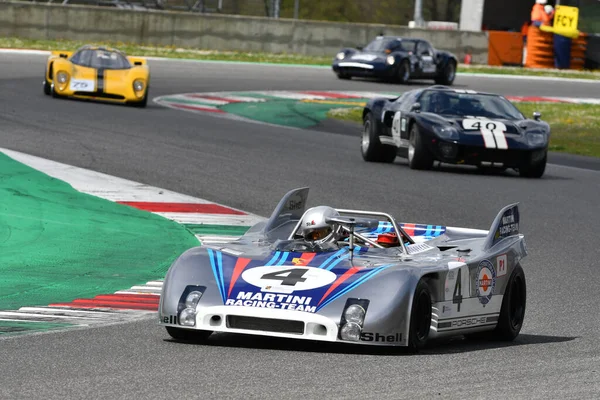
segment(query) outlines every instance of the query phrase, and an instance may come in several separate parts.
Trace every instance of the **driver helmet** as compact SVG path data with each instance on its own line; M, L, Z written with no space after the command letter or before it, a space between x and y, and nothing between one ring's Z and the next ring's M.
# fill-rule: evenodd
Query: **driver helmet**
M450 108L449 100L446 94L444 93L438 92L434 92L431 97L430 102L433 112L439 112L443 110L446 110Z
M307 210L301 222L301 233L305 241L310 242L317 245L321 245L328 242L333 242L337 240L337 228L334 224L326 222L326 218L331 217L335 217L340 215L338 211L331 207L325 206L317 206Z

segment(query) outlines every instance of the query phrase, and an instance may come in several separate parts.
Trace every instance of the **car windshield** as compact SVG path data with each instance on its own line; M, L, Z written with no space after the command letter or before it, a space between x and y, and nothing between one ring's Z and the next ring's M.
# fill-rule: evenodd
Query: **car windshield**
M481 117L512 120L521 120L525 118L519 110L510 102L501 96L489 94L465 93L436 90L425 90L418 100L421 106L421 112L430 112L440 114L475 117Z
M367 45L362 51L369 52L385 52L385 50L396 51L404 51L409 52L414 50L416 41L410 40L394 38L391 38L379 37Z
M131 65L126 57L117 52L103 49L84 49L74 55L71 60L74 64L97 69L126 69L131 68Z

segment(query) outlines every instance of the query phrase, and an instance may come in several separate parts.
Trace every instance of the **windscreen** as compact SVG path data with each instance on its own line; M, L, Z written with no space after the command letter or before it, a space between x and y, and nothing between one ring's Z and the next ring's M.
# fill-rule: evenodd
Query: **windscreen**
M442 114L462 116L479 117L513 120L521 120L525 118L520 111L511 103L503 97L489 94L461 93L449 91L441 91L425 90L417 101L421 104L421 111Z
M132 67L126 57L119 53L114 51L98 49L85 49L78 52L71 60L74 64L99 69L127 69Z
M395 38L379 38L374 40L365 47L362 51L369 52L385 52L386 50L393 51L402 51L409 52L414 50L416 42L412 40L408 40Z

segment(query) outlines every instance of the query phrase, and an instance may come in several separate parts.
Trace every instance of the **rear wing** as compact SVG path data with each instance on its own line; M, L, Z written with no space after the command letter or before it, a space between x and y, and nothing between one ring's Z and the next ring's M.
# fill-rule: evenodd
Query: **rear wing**
M52 50L51 55L54 56L62 58L69 58L74 53L71 51L53 51Z
M127 58L134 66L138 66L147 65L147 61L145 58L141 57L128 56Z
M520 218L519 214L518 203L514 203L503 208L498 214L494 220L485 241L484 248L486 250L491 248L497 244L497 243L506 238L519 235L519 228Z

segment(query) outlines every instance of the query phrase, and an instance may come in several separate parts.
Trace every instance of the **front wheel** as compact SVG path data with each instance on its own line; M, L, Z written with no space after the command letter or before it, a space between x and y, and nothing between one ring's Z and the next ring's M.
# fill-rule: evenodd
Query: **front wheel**
M425 145L416 123L414 123L411 128L410 133L408 156L408 161L410 169L416 169L427 170L432 168L434 161L434 159L430 152Z
M414 351L424 348L427 343L431 326L432 310L432 305L431 294L428 286L425 281L421 279L418 283L414 294L411 312L409 334L409 340L408 347Z
M400 65L398 72L397 79L399 83L403 84L407 83L410 79L410 64L408 60L403 60Z
M337 73L337 77L342 80L350 80L352 78L351 75L348 74L340 71L340 72Z
M51 95L51 86L49 82L45 79L44 78L43 87L43 91L45 95Z
M534 178L541 178L545 171L547 160L547 154L544 154L544 157L540 161L534 162L529 160L528 164L519 168L519 173L521 177Z
M507 283L502 303L501 310L497 326L494 333L499 340L512 341L517 337L521 330L525 314L526 304L526 282L524 273L521 266L517 264Z
M184 341L202 341L207 339L214 332L210 331L200 330L187 329L170 326L166 326L167 333L174 339Z
M443 68L438 77L436 77L435 82L438 84L450 86L452 85L456 75L456 63L450 60L444 68Z
M361 145L361 150L362 156L365 161L374 162L392 163L396 157L396 146L384 145L380 142L379 135L377 131L374 119L370 112L365 115L363 122L363 127Z

